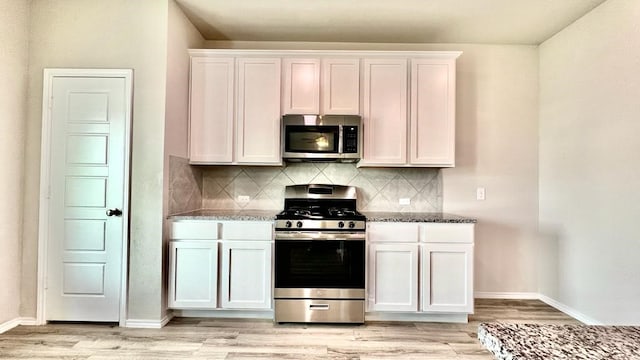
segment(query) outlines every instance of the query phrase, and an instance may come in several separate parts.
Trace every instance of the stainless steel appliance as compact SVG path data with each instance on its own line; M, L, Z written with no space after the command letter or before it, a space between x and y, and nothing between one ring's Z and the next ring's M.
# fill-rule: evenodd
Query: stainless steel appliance
M326 161L357 162L361 157L362 133L362 120L359 115L284 115L282 119L282 158L289 161Z
M285 210L276 216L275 235L275 322L285 322L363 323L365 302L365 238L366 218L356 210L356 188L350 186L313 184L287 186L285 193Z

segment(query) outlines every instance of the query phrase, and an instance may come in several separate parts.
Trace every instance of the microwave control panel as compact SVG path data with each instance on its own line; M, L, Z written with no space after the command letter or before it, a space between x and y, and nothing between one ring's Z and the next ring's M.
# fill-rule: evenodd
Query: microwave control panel
M345 125L343 128L343 153L358 153L358 126Z

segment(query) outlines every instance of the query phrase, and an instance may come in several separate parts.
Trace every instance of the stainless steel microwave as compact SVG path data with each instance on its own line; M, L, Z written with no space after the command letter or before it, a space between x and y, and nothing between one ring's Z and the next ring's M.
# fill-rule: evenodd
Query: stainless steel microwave
M362 120L360 116L356 115L284 115L282 119L282 158L291 161L325 161L356 162L361 158L362 138Z

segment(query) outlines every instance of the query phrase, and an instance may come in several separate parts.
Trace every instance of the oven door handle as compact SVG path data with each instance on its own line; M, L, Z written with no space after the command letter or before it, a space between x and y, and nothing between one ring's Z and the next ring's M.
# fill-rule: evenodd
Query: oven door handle
M309 310L329 310L329 304L309 304Z
M275 232L275 240L311 240L334 241L365 241L365 233L351 233L347 234L341 233L313 232Z

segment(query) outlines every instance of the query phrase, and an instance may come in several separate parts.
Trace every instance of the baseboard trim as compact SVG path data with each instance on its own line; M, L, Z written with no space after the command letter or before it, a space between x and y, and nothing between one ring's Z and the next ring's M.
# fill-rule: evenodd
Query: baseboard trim
M531 300L540 300L540 294L531 292L475 292L474 295L475 298L484 299L510 299Z
M543 294L539 294L539 300L576 319L588 325L604 325L604 324L564 304Z
M0 334L1 334L14 328L20 325L37 325L37 322L35 318L25 317L20 317L5 322L1 324L0 325Z
M16 318L0 324L0 333L3 333L12 329L20 325L20 318Z
M173 313L167 313L161 320L157 320L133 319L127 319L125 322L125 327L130 328L143 328L158 329L163 327L174 317Z
M543 294L531 292L475 292L474 297L478 299L509 299L532 300L539 300L587 325L604 325L604 324L562 303Z

